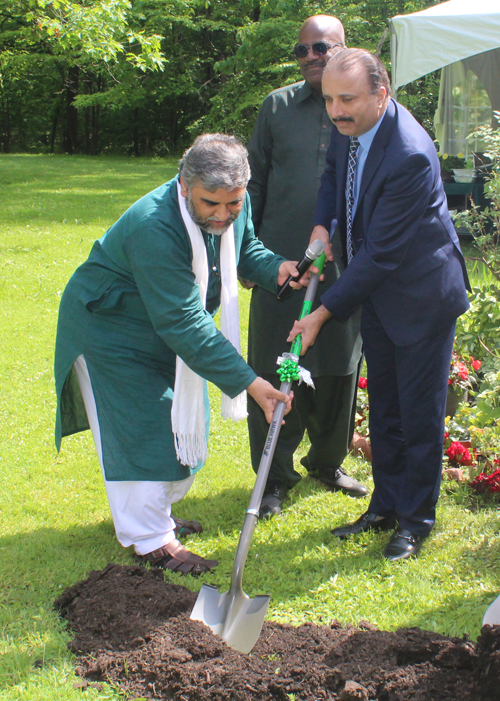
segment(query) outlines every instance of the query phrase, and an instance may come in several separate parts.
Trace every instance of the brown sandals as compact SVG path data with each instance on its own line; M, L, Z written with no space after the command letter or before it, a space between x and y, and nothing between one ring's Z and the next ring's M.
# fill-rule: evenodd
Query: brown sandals
M176 538L180 538L195 534L196 533L200 533L204 530L201 525L198 521L192 520L185 520L181 518L175 517L172 515L171 517L175 523L175 530L174 530Z
M152 566L166 569L183 574L199 575L213 570L219 563L218 561L205 559L189 551L176 539L160 548L145 555L136 555L136 559L141 563L145 563L149 562Z

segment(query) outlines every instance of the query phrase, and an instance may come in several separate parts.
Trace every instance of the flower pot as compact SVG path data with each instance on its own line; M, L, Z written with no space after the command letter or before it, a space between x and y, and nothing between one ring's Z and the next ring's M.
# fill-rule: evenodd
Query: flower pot
M454 182L454 179L452 171L442 167L441 170L441 178L443 182Z
M372 459L372 454L370 442L363 436L362 436L355 431L353 437L350 447L350 452L362 455L370 463Z
M453 467L443 470L443 477L451 481L460 482L465 481L464 470L460 468Z
M449 385L447 394L445 415L449 417L453 417L457 410L460 403L466 399L467 392L461 388L457 388Z

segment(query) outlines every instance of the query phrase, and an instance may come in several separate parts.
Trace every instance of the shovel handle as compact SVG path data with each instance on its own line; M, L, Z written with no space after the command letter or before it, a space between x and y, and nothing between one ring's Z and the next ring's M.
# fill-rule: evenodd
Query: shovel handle
M254 513L258 516L258 512L267 480L271 462L274 454L282 423L285 414L286 406L284 402L279 401L276 405L268 432L265 444L259 466L256 481L252 493L249 506L247 512ZM288 395L292 385L291 381L281 382L280 391Z
M285 402L277 402L268 432L249 506L246 513L235 557L231 579L230 596L241 590L242 584L243 569L247 558L252 538L258 518L259 510L270 469L285 412L286 406ZM310 313L325 260L324 251L316 260L314 264L320 271L311 275L299 319ZM290 352L299 356L301 348L301 335L295 338ZM283 381L280 386L280 391L288 395L291 389L292 381Z
M269 429L261 460L259 466L255 485L252 494L249 507L246 513L251 513L257 517L270 468L271 463L275 450L285 412L285 403L277 402ZM310 281L307 288L299 319L310 313L319 283L319 277L322 272L326 257L324 252L315 260L314 264L318 269L318 273L311 274ZM300 334L294 340L290 353L300 356L301 338ZM285 381L280 384L280 391L288 395L292 385L292 381Z
M244 567L259 514L259 510L267 480L271 464L286 408L286 404L282 402L277 402L268 432L255 483L242 528L233 566L229 596L232 596L242 588L242 580ZM290 392L292 381L281 383L279 390L287 394Z
M323 270L326 259L324 251L314 262L314 266L318 269L319 273L312 273L309 281L301 311L299 316L299 320L306 316L311 312L312 306L317 290L319 283L319 278ZM290 353L300 356L300 353L302 344L301 335L299 334L292 343Z

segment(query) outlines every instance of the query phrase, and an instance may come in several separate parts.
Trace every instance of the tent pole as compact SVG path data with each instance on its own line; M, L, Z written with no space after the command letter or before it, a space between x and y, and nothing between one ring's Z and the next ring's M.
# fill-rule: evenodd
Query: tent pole
M383 32L379 41L376 49L374 53L375 56L379 57L380 52L382 48L384 42L386 38L389 31L389 27L387 26L386 26Z

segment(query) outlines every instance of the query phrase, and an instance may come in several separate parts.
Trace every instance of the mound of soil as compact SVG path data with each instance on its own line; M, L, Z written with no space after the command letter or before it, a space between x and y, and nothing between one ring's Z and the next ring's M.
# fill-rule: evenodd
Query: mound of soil
M256 646L248 656L229 648L203 624L188 619L197 595L183 587L165 582L162 571L135 566L110 565L103 570L92 572L88 579L67 589L54 604L75 635L69 647L78 657L77 673L83 680L74 685L83 689L105 681L117 687L129 697L178 701L288 701L292 698L303 701L500 701L500 626L484 626L477 644L467 639L451 638L416 628L385 632L366 622L346 627L334 621L329 627L306 624L298 627L266 622Z

